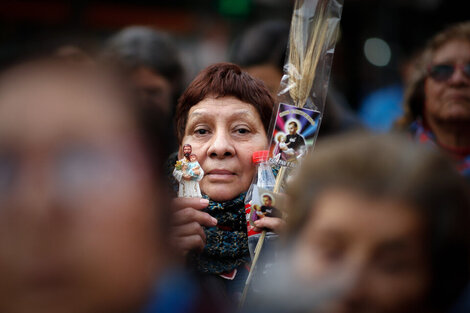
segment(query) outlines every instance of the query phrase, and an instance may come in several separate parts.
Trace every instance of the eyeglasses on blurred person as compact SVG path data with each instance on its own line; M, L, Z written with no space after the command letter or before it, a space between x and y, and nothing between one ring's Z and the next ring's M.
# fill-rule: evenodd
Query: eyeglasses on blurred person
M439 82L445 82L452 78L452 77L457 71L461 71L467 78L470 78L470 62L465 64L435 64L429 68L429 76L435 80Z

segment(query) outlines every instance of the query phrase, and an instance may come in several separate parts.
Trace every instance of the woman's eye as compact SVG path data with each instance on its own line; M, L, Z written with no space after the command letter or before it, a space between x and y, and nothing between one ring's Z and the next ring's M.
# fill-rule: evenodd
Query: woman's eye
M380 262L379 266L382 271L388 273L392 274L396 274L407 271L408 270L412 267L411 263L404 260L395 260L391 259L393 260L387 260Z
M246 134L250 132L250 130L245 128L240 128L236 130L237 133L242 134Z
M208 130L206 129L197 129L196 131L195 129L195 134L199 135L203 135L208 134Z
M330 263L334 263L339 262L342 258L344 253L343 249L335 247L325 247L321 250L319 255L326 261Z

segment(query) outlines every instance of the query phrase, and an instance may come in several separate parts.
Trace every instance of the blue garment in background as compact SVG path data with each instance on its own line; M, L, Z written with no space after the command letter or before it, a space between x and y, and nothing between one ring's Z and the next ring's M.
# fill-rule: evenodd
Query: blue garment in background
M167 273L157 282L148 302L144 309L140 313L183 313L194 312L196 302L197 304L199 294L197 285L193 279L187 274L181 271L172 271Z
M369 129L379 132L385 132L391 129L395 120L404 114L402 105L404 92L403 87L399 84L394 84L374 91L365 97L361 104L358 113L360 119Z
M470 312L470 284L469 284L456 304L450 312L451 313L466 313Z

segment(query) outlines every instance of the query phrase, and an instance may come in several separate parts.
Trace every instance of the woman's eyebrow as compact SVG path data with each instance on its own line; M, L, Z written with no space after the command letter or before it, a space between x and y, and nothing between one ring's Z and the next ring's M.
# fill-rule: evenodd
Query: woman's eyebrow
M208 113L204 110L205 111L202 111L198 110L200 111L195 111L189 114L188 117L189 118L197 117L199 116L203 116L203 115Z
M390 253L397 253L401 252L410 251L414 249L413 243L409 241L411 240L408 238L401 238L399 239L389 240L382 243L380 245L377 250L377 254Z
M217 112L214 112L203 109L204 110L196 110L193 112L189 114L188 119L191 118L196 118L202 116L217 116ZM230 119L234 119L244 117L246 116L253 117L254 114L248 110L244 109L243 109L232 112L228 117Z
M250 111L246 110L240 110L235 112L229 117L234 118L244 117L247 116L252 117L253 115Z
M434 62L432 62L432 65L441 64L450 64L461 63L465 63L470 62L470 58L465 58L461 59L459 58L457 59L451 56L450 56L443 58Z

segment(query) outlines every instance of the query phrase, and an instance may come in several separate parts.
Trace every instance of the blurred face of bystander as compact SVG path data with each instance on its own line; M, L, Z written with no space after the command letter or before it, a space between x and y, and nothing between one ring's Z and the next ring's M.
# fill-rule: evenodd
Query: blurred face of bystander
M283 73L275 66L270 64L264 64L262 65L257 65L246 67L245 69L250 75L263 81L270 92L274 99L277 99L277 94L279 90L282 77Z
M429 76L425 81L425 104L424 115L430 127L434 130L441 123L451 123L462 122L468 125L470 124L470 78L463 68L470 63L470 42L461 40L452 40L445 44L436 51L432 60L431 68L437 65L450 65L454 67L453 72L448 79L435 79Z
M307 283L319 283L321 278L344 275L345 292L325 306L325 312L350 313L371 312L394 313L416 312L423 308L424 300L429 282L428 267L425 246L424 229L421 217L414 208L399 202L383 201L340 190L330 190L321 195L314 204L312 214L301 232L294 250L294 268L298 270L299 277Z
M3 77L0 82L0 247L0 312L44 312L51 313L68 312L87 313L132 311L146 295L159 268L160 239L156 226L156 183L149 173L150 167L138 138L136 127L121 103L122 99L97 78L78 76L62 71L57 71L44 67L19 70Z
M261 118L253 105L241 101L233 97L222 97L220 98L207 98L192 107L189 112L182 144L190 144L192 149L204 171L205 175L200 183L201 191L216 201L225 201L233 199L241 193L247 191L254 175L255 167L252 162L252 152L265 149L267 145L267 136Z
M152 106L167 117L171 116L172 110L172 87L169 81L164 77L145 67L139 67L133 72L131 77L140 98L144 105Z

